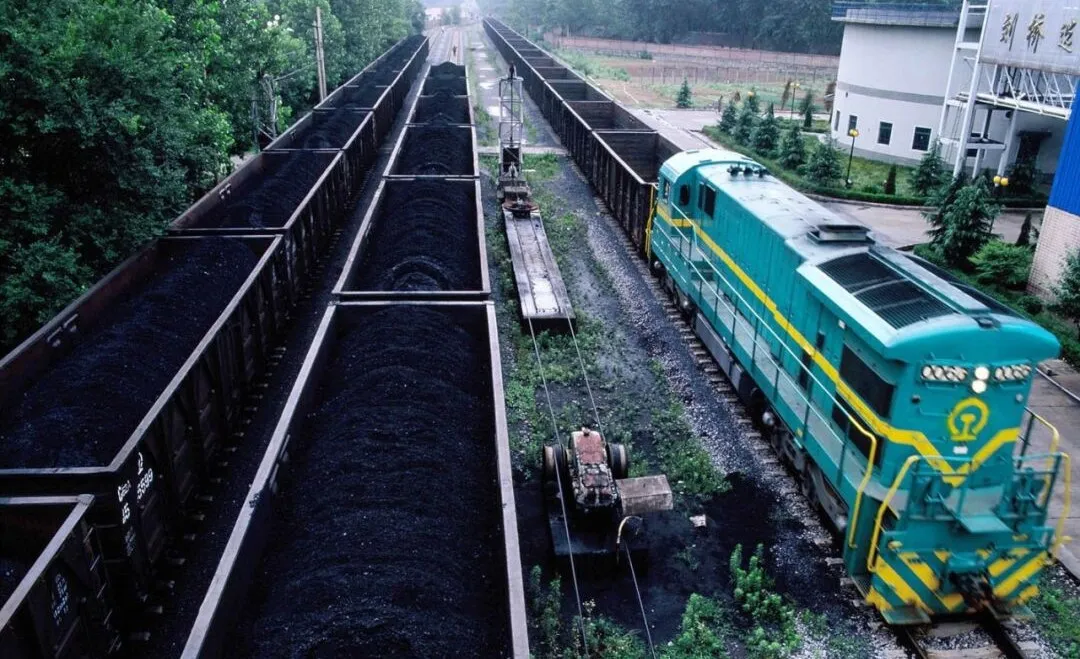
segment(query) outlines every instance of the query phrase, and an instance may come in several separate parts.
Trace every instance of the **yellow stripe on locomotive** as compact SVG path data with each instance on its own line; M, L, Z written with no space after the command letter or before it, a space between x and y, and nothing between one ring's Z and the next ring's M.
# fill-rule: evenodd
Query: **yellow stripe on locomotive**
M1053 554L1062 534L1048 517L1054 489L1068 484L1068 456L1057 452L1056 430L1025 409L1037 363L1057 355L1061 347L1051 334L922 260L877 244L867 228L842 222L828 210L776 180L760 164L739 155L714 149L681 153L662 165L655 205L647 227L647 251L668 287L695 316L697 332L755 414L771 429L773 443L799 471L805 488L845 537L845 565L857 585L888 621L901 624L990 607L1002 614L1020 614L1037 589L1037 575Z

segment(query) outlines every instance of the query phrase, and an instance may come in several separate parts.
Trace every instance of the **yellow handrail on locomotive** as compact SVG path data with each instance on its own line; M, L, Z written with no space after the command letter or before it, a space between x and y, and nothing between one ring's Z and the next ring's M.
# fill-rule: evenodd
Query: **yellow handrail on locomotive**
M843 406L839 407L852 426L869 440L870 446L866 469L858 488L848 538L849 547L856 547L855 534L858 524L858 518L864 493L870 482L878 450L878 437L864 428L861 422ZM759 327L763 327L777 340L778 344L792 356L796 356L794 352L765 319L760 316L755 309L710 259L704 260L716 276L744 305L759 322ZM651 238L657 207L654 202L647 224L647 245L651 255ZM799 366L823 391L827 391L820 379L798 359ZM696 228L695 222L674 204L672 207L692 229ZM670 218L666 218L682 239L683 234ZM688 266L701 276L696 264L690 262ZM825 393L834 404L838 404L836 397L831 394ZM692 243L696 241L696 231L691 233L689 239Z
M927 460L926 456L916 455L908 458L903 465L881 504L876 517L875 524L867 554L867 569L871 574L877 570L874 562L883 525L885 513L911 468L917 462ZM1060 464L1064 466L1065 494L1064 506L1055 529L1053 541L1050 548L1051 556L1056 557L1058 551L1068 539L1063 534L1065 521L1068 517L1071 507L1071 458L1067 453L1061 452L1046 454L1049 459L1057 458ZM1046 504L1049 508L1049 498L1050 492L1046 492ZM1056 431L1052 425L1042 420L1050 428Z
M645 247L646 261L651 267L651 241L652 229L656 211L656 207L657 185L651 186L650 201L650 209L645 228Z
M1057 455L1064 465L1065 496L1062 514L1055 528L1055 541L1051 548L1051 556L1056 558L1060 549L1069 539L1064 534L1064 524L1070 513L1071 507L1071 455L1058 451L1060 443L1060 433L1056 427L1041 416L1028 409L1029 415L1036 421L1050 430L1052 439L1050 449L1047 458L1052 462ZM1045 496L1049 505L1049 498L1052 494L1049 489L1051 480L1047 479L1047 489Z

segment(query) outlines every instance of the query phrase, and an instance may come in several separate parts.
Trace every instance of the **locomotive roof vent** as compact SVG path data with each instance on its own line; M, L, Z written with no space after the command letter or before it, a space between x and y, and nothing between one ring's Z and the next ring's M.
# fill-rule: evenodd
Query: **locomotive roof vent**
M869 235L870 229L866 226L847 224L822 224L814 228L810 233L812 239L819 243L846 243L873 244L875 240Z

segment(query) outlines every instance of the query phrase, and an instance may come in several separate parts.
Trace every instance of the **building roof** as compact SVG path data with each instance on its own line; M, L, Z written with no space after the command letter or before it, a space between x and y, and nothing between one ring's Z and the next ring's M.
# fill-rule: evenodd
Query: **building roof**
M956 28L959 23L962 2L950 0L941 0L937 2L901 2L883 3L864 0L842 0L833 3L832 16L834 21L846 23L895 26L948 28Z

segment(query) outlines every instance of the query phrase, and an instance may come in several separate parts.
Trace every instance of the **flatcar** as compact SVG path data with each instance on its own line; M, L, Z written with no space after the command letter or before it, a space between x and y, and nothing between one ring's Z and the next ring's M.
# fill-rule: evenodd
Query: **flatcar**
M840 532L846 569L864 596L892 624L919 624L941 616L991 611L1000 616L1021 616L1038 590L1038 576L1062 541L1061 529L1047 509L1057 487L1068 487L1068 457L1053 446L1033 446L1031 427L1044 422L1026 409L1037 364L1060 353L1053 335L917 257L879 245L867 228L844 222L828 210L777 180L762 165L741 155L720 150L698 150L674 155L661 166L655 202L646 229L646 250L651 264L687 313L695 329L782 456L798 474L802 489Z

